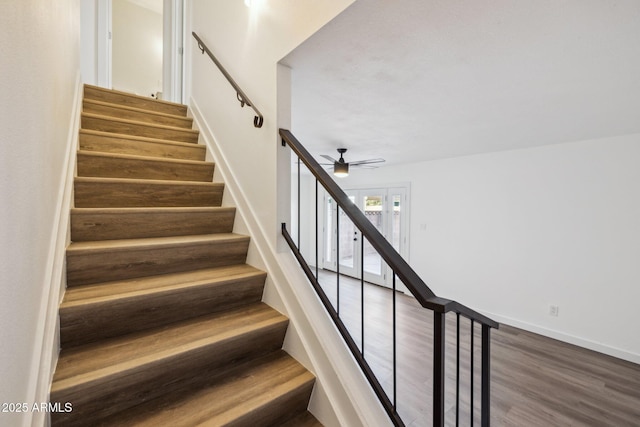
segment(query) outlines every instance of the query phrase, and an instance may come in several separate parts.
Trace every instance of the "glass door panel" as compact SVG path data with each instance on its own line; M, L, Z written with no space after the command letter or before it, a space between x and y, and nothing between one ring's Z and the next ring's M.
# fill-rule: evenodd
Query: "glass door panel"
M343 210L339 208L338 219L338 226L339 230L338 237L338 254L341 273L357 277L357 273L359 262L359 234L349 217L345 214ZM356 195L347 193L351 201L355 203Z
M385 286L391 287L393 278L391 272L382 258L369 242L365 238L362 251L360 240L362 236L342 209L337 210L335 201L328 194L325 200L324 221L324 268L336 271L339 263L340 273L359 279L363 270L365 281ZM407 187L357 190L345 191L352 202L356 204L365 216L405 259L408 253L407 236L406 237L408 220L404 217L407 213ZM397 289L406 291L403 285L397 282Z
M334 200L328 195L326 199L324 217L325 221L324 228L324 267L334 270L335 268L335 255L336 249L335 238L336 234L335 227L335 223L336 205Z
M385 201L386 191L375 189L373 190L360 190L359 193L360 208L368 219L384 237L385 234L385 209L386 211ZM363 265L365 280L383 285L384 279L383 259L365 238L363 255Z
M387 220L387 224L389 232L387 238L397 252L406 260L408 255L407 234L407 222L406 215L408 211L406 204L407 200L407 192L406 188L389 188L388 195L390 202L389 214ZM410 293L403 284L398 279L396 282L396 289L406 293ZM391 271L388 273L387 284L391 286L393 280Z

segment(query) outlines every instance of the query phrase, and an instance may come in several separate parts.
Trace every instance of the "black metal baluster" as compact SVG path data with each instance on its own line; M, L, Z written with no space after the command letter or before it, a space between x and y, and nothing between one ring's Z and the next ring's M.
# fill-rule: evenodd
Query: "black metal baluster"
M481 377L481 425L484 427L488 427L490 424L490 329L488 325L482 324L482 354Z
M474 324L474 320L471 320L471 340L470 344L471 348L470 353L470 416L471 426L475 425L474 424Z
M300 157L298 157L298 250L300 250Z
M393 335L393 402L394 408L397 412L397 358L396 335L396 277L395 272L393 272L392 285L392 313L393 317L392 321Z
M360 249L361 253L360 266L360 276L361 298L361 353L364 358L364 324L365 326L364 319L364 238L361 234L361 242Z
M339 293L340 285L340 256L339 258L340 250L340 237L339 214L339 206L336 202L336 312L339 319L339 311L340 291Z
M445 396L444 387L445 349L444 342L445 332L444 313L434 311L434 331L433 340L434 338L433 355L433 426L444 426L444 400Z
M300 198L301 193L300 178L300 167L301 161L298 157L297 166L297 246L299 251L301 247L300 244L300 232L301 228L300 221L301 216L300 211L300 207L301 203Z
M460 426L459 425L459 410L460 400L459 396L460 388L460 314L456 312L456 427Z
M320 278L319 277L319 243L318 220L318 215L319 211L318 200L318 181L316 178L315 185L315 240L316 246L315 251L316 259L315 257L316 275L316 279Z

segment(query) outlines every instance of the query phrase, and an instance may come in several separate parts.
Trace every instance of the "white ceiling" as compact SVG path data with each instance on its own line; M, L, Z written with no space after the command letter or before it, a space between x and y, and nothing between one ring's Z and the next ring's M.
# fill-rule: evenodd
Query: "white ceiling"
M337 157L336 147L348 147L347 161L381 156L390 164L452 157L640 132L640 0L543 0L529 1L507 0L359 0L281 61L291 67L293 96L292 131L314 155L327 154Z

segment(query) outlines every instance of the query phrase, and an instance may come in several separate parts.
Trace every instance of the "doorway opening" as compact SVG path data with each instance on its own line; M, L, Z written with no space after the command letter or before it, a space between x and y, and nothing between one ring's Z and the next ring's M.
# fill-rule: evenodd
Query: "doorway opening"
M391 288L393 280L392 273L381 257L366 239L362 242L363 237L343 211L337 208L335 201L326 194L324 198L323 255L322 267L327 270L338 271L342 274L359 279L363 276L364 281ZM378 230L404 258L408 259L408 188L403 186L381 188L344 190L345 192ZM397 283L398 290L405 291L404 286Z
M183 103L184 84L183 80L184 0L97 0L97 84L100 86L174 102Z
M112 0L112 85L113 89L159 99L163 99L163 0Z

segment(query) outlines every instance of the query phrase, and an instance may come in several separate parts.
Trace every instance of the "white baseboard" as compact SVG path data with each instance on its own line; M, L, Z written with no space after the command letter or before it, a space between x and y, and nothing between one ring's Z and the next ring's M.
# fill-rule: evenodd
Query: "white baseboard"
M640 364L640 355L579 337L562 332L546 328L533 324L508 317L483 311L482 313L487 316L498 322L554 339L581 347L611 356L634 363Z
M59 321L58 312L60 301L64 291L66 282L65 259L66 248L69 242L69 220L72 203L73 181L75 170L83 90L79 72L76 78L74 98L69 126L65 163L62 168L61 185L57 198L54 225L51 236L44 285L44 292L40 301L38 327L36 333L27 395L31 405L37 403L48 402L51 383L59 352ZM32 412L28 411L23 426L39 427L50 423L48 414L41 412Z

